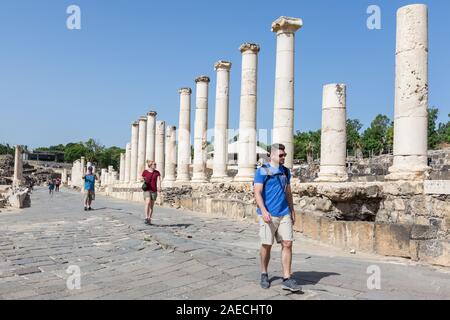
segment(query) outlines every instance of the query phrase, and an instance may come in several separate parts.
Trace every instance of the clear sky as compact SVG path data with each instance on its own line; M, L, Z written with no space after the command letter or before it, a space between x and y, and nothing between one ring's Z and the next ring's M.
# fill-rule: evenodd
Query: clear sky
M168 125L178 125L179 87L195 87L194 79L201 75L210 75L209 128L214 126L215 76L214 63L220 59L232 61L230 99L230 127L238 128L241 60L239 46L246 41L260 44L258 84L258 128L272 129L276 39L270 28L272 22L281 15L303 18L304 26L296 35L295 130L315 130L320 128L322 89L323 84L336 82L348 84L347 108L349 117L360 119L366 126L379 112L393 118L395 45L395 16L397 8L413 2L400 0L286 0L282 1L248 0L217 1L211 0L180 1L126 0L0 0L0 143L23 144L34 147L87 140L92 137L104 144L124 147L130 138L131 122L150 110L157 110L159 120L166 120ZM441 111L439 121L446 121L450 108L450 26L448 17L450 0L423 0L429 6L430 54L430 106L438 106ZM81 7L81 30L68 30L66 9L71 3ZM368 30L366 8L373 3L381 8L381 30ZM192 98L192 121L194 121L195 89Z

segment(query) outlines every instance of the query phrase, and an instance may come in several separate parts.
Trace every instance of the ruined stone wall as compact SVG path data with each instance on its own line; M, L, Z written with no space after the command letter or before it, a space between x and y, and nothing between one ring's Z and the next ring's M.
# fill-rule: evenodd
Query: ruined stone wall
M388 168L393 165L393 155L382 155L369 158L360 159L353 157L347 157L347 172L349 177L349 181L356 182L366 182L385 181L384 177L389 174ZM428 152L429 164L431 168L430 174L428 178L432 180L450 180L450 148L439 150L432 150ZM315 160L309 164L305 163L297 166L296 165L293 172L294 176L298 177L301 182L312 182L317 178L319 170L319 160Z

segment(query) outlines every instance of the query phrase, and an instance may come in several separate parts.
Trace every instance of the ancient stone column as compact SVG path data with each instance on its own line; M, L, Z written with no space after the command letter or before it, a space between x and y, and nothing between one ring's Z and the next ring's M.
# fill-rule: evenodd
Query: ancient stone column
M84 190L84 180L82 178L86 173L86 162L85 157L81 157L80 162L80 178L77 183L78 183L78 186L80 186L82 193Z
M106 186L107 184L107 170L105 169L101 169L101 178L100 176L101 182L101 186Z
M20 186L23 182L23 161L22 150L22 146L16 145L15 150L14 169L13 186L17 186L16 187Z
M120 155L120 166L119 178L120 182L124 182L125 178L125 155L126 154L122 153Z
M139 124L136 120L136 122L132 123L131 144L130 165L130 182L136 182L137 180L138 158L138 140Z
M321 134L320 172L316 181L338 182L347 181L348 177L346 170L346 143L347 139L346 130L346 86L343 84L329 84L324 86L323 91L322 125Z
M169 186L173 182L175 181L176 154L176 126L168 126L166 130L165 149L165 169L164 182L165 186Z
M191 161L191 153L190 130L191 95L192 90L189 88L182 88L179 90L180 96L180 109L179 120L177 160L177 175L176 182L190 182L190 177L189 168Z
M127 143L126 146L125 160L125 164L124 171L125 169L124 178L124 182L130 182L131 157L131 143Z
M64 167L62 174L61 181L63 185L67 185L68 181L67 169L65 168Z
M147 113L147 128L146 149L146 160L155 160L155 129L157 112L153 111L151 111Z
M141 117L139 118L138 139L138 158L137 179L139 180L142 174L146 167L145 163L146 161L146 148L147 126L147 117L145 116L146 117Z
M287 154L285 166L292 169L293 165L293 161L294 147L293 143L294 127L294 66L295 32L302 27L303 23L301 19L288 17L281 17L272 23L272 32L276 32L277 36L276 69L274 109L274 119L272 143L280 143L285 145Z
M400 8L397 13L396 71L394 131L394 156L393 165L389 168L390 174L385 178L391 180L408 180L423 179L426 171L430 169L427 164L428 144L428 115L427 111L428 107L428 13L427 6L423 4L415 4Z
M193 173L192 182L201 183L206 182L207 139L208 117L208 89L210 78L206 76L202 76L195 79L196 85L196 106L195 119L194 142L194 150Z
M165 163L165 121L156 121L155 134L155 153L156 169L160 172L161 176L161 180L164 179L165 173L165 167L164 169Z
M257 161L256 148L256 122L257 100L257 77L258 55L260 49L259 45L255 44L245 43L240 48L242 55L241 95L240 100L240 116L239 131L238 148L239 152L238 157L238 172L234 181L246 182L253 181Z
M225 61L220 61L215 64L215 69L217 73L216 90L215 118L214 143L213 174L211 178L211 182L220 182L227 179L228 147L228 135L229 113L229 94L231 62Z

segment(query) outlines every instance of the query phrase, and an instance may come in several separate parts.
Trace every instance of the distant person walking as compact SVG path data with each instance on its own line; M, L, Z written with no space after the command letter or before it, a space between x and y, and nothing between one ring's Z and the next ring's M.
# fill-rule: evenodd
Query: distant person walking
M96 175L92 173L93 169L91 165L90 167L89 165L87 174L82 177L83 180L84 178L84 190L85 195L84 204L84 211L92 210L91 204L95 199L95 182L97 179Z
M55 191L58 192L59 192L59 190L61 182L60 178L57 178L56 180L55 187Z
M158 194L161 190L161 177L160 172L156 170L156 162L152 160L148 160L147 163L148 169L143 171L142 176L144 180L143 191L144 191L145 209L145 224L151 225L151 220L152 218L154 205Z
M295 215L290 184L291 175L289 169L284 166L286 154L284 145L280 144L271 145L270 162L257 169L254 180L254 192L257 205L257 212L259 216L259 221L260 229L259 233L261 242L260 254L261 264L261 280L260 284L262 288L266 289L270 287L270 283L267 270L270 259L271 249L275 238L282 246L282 260L283 276L282 289L294 292L301 291L301 288L291 276L293 232L293 225L295 222Z
M51 178L48 182L49 195L52 196L53 196L54 191L55 187L55 181L52 179Z

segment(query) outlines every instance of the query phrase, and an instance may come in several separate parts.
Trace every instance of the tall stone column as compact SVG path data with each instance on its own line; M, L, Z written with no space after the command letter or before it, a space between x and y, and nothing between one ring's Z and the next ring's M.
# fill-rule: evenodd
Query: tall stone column
M285 162L285 166L292 169L293 165L294 145L293 146L294 124L294 68L295 32L302 27L303 23L301 19L288 17L281 17L272 23L272 31L277 34L276 71L275 88L274 111L273 137L271 142L285 144L287 156Z
M82 178L84 174L85 176L86 170L86 162L85 157L81 157L80 162L80 179L78 181L78 186L80 186L82 192L84 192L84 180Z
M175 180L176 155L176 126L168 126L166 130L165 149L165 165L164 186L170 186Z
M415 4L400 8L397 13L396 71L394 131L394 157L393 164L389 169L390 173L385 179L392 180L410 180L423 179L426 171L430 169L428 165L428 111L428 10L425 4Z
M151 111L147 113L147 128L146 149L146 160L155 160L155 132L156 120L157 112L153 111Z
M229 114L229 95L231 62L225 61L220 61L215 64L215 69L217 73L216 90L215 120L214 143L213 174L211 178L211 182L220 182L227 179L228 147L228 136Z
M138 157L137 176L137 180L139 180L142 174L146 167L146 149L147 127L147 117L146 116L144 117L140 117L139 120L138 136L139 134L138 143Z
M119 170L120 170L119 174L119 178L120 182L124 182L125 178L125 155L126 154L122 153L120 155L120 165Z
M179 90L180 96L180 109L179 120L177 160L177 175L176 182L190 182L190 177L189 168L191 161L191 152L190 129L191 96L192 90L189 88L182 88Z
M17 145L16 144L15 149L14 170L13 185L17 187L21 185L23 182L23 161L22 150L22 146Z
M207 149L207 139L208 117L208 90L210 78L206 76L202 76L195 79L196 85L196 108L195 119L194 142L194 150L193 173L192 182L201 183L206 182L206 171Z
M257 159L256 150L256 123L257 101L257 78L258 56L260 49L259 45L255 44L245 43L240 48L242 55L241 95L240 100L240 114L239 133L238 148L239 152L238 157L238 172L234 181L245 182L253 181L255 172Z
M62 177L61 180L63 181L61 181L63 185L67 185L68 181L67 169L65 168L64 168L62 173Z
M343 84L329 84L324 86L323 91L322 125L321 134L320 172L316 181L339 182L348 181L348 176L346 170L346 143L347 139L346 130L346 86Z
M131 143L127 143L126 146L125 161L125 165L124 182L128 183L129 181L130 183L130 179L131 161Z
M132 123L131 140L131 144L130 165L130 182L136 182L137 180L138 158L138 140L139 124L136 120L136 122Z
M107 184L107 169L103 169L105 168L101 169L101 178L100 176L101 182L101 186L106 186Z
M156 169L160 172L161 176L161 180L164 179L165 175L165 167L164 169L165 163L165 121L156 121L155 134L155 153Z

